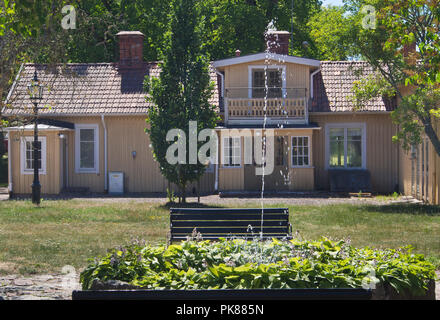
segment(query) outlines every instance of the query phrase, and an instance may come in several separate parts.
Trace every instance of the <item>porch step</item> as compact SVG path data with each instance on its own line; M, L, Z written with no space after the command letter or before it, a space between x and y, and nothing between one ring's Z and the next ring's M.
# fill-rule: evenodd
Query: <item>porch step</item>
M361 193L349 193L349 196L352 198L371 198L372 196L372 194L370 193L365 193L359 192Z
M398 204L402 203L413 204L423 204L423 201L417 199L412 196L402 196L400 199L391 201L391 203Z

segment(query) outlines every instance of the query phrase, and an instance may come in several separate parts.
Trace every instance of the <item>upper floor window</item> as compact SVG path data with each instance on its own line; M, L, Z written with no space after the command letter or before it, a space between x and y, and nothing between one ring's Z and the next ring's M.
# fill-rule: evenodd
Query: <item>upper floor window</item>
M253 95L252 93L253 98L264 98L266 95L266 75L267 77L267 83L268 91L267 98L277 98L282 96L282 74L281 70L277 69L269 69L265 71L264 69L253 69L253 86L252 84Z
M75 140L75 144L76 148L75 153L75 157L76 173L99 173L99 129L98 125L92 124L90 125L76 125Z
M35 157L34 148L34 137L28 136L30 137L23 137L21 143L21 174L34 174L34 155ZM37 144L37 164L40 174L46 174L46 137L39 137Z
M271 66L267 67L263 66L249 66L249 85L251 88L250 92L252 98L281 98L283 95L283 90L285 86L285 66ZM265 88L267 83L267 89Z

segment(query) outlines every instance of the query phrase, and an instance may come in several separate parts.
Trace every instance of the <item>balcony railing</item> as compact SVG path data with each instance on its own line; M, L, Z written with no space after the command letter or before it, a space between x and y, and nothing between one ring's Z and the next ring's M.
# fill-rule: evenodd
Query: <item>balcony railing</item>
M227 122L251 121L256 122L263 121L265 114L269 122L278 122L281 120L289 121L293 123L308 123L308 103L307 90L303 88L230 88L225 90L226 113L225 114Z

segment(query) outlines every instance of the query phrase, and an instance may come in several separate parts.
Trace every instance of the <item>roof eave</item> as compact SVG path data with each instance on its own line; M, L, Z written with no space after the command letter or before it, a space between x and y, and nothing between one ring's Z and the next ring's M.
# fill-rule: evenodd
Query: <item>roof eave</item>
M255 54L249 55L244 56L236 57L220 60L215 61L212 63L215 68L240 64L269 59L270 60L287 62L288 63L292 63L310 66L315 67L320 67L321 63L319 60L312 59L299 57L289 56L277 54L269 53L271 54L265 53L259 53Z

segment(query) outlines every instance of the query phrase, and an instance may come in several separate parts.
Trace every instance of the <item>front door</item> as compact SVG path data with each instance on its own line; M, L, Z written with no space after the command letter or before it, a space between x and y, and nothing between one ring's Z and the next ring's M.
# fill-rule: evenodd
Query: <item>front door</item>
M278 136L274 138L274 169L272 173L264 176L264 187L265 191L280 191L289 189L289 183L290 179L289 175L288 156L288 136ZM262 187L263 177L255 175L257 166L255 162L253 164L245 165L244 171L245 177L245 190L250 191L261 191Z
M274 139L274 169L272 174L265 177L265 190L281 191L289 189L289 180L290 182L288 159L288 136L276 136Z

